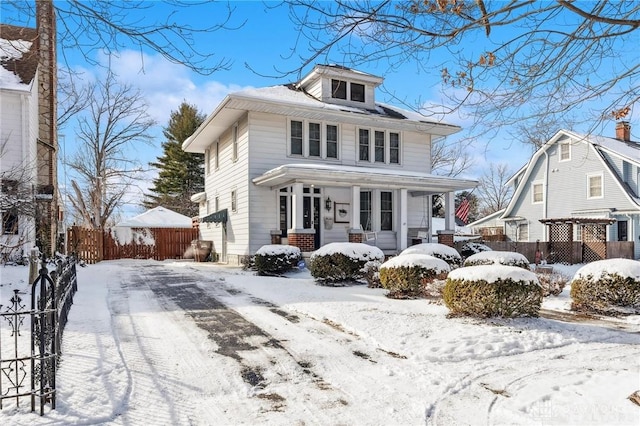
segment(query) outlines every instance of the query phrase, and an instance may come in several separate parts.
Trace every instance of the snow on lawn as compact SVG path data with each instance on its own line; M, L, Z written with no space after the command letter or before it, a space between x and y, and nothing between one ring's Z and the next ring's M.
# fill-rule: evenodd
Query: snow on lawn
M465 318L448 318L445 306L422 300L397 300L385 298L386 290L357 285L341 287L317 286L306 269L281 278L255 276L253 272L206 263L137 261L104 262L78 269L79 287L64 336L57 410L47 410L44 417L28 412L26 400L19 408L7 400L0 414L0 424L40 425L85 424L143 425L152 424L437 424L523 424L640 425L640 408L626 398L640 388L640 328L636 316L610 320L612 324L625 324L625 330L584 323L571 323L543 318L477 320ZM180 277L170 287L196 286L257 326L279 345L240 352L243 362L260 371L266 380L263 386L251 386L241 379L242 363L217 352L218 346L187 312L163 301L153 289L159 285L147 270ZM25 288L26 267L0 267L2 301L13 287ZM568 287L553 303L544 302L547 309L565 310ZM554 270L572 276L579 266L554 266ZM310 369L316 377L304 373Z

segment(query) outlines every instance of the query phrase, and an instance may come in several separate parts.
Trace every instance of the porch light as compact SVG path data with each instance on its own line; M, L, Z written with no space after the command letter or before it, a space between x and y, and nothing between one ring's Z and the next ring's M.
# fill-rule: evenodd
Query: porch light
M327 211L331 211L332 205L332 199L331 201L330 197L326 197L328 198L325 201L325 208Z

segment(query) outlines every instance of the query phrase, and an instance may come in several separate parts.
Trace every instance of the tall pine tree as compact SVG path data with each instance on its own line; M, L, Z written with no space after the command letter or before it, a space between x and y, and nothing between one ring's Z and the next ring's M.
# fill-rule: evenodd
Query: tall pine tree
M182 143L195 132L198 127L204 120L206 116L199 112L195 106L183 102L176 111L172 111L168 125L163 131L166 141L162 143L163 155L150 165L158 169L159 173L157 178L153 180L154 187L150 188L151 194L146 194L145 207L152 208L160 205L190 217L198 215L198 206L189 200L193 194L204 191L204 156L200 154L189 153L182 150Z

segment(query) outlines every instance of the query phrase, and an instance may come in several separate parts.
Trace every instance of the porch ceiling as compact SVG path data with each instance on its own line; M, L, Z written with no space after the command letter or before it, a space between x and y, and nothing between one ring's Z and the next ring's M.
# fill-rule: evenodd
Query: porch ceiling
M267 186L274 189L296 183L303 183L309 185L340 187L350 187L356 185L367 188L400 189L404 188L410 191L423 191L429 193L439 193L471 189L478 185L478 181L472 180L451 178L423 173L410 172L378 168L315 164L286 164L270 170L252 180L256 186Z

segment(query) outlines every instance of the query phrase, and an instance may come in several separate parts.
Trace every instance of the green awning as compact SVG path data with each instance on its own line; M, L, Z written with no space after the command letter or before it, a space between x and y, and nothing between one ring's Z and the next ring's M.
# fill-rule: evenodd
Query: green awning
M206 216L201 219L201 222L206 223L226 223L227 221L228 215L228 211L227 209L223 209Z

